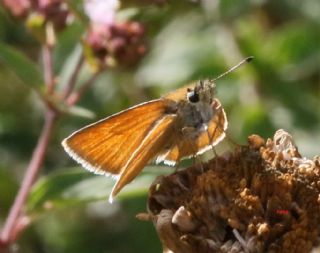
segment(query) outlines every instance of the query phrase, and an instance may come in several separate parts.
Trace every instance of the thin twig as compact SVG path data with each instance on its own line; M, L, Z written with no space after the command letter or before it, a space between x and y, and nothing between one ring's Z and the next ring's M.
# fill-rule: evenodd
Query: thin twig
M14 203L11 208L0 236L0 240L2 244L7 245L12 242L16 238L12 238L14 231L15 226L21 214L22 209L32 185L37 176L43 162L48 145L50 138L52 134L55 121L57 115L55 111L47 110L45 117L45 122L40 136L36 147L33 153L32 158L26 171L22 184L16 197Z
M65 86L65 88L63 92L62 98L65 99L71 94L74 89L79 73L84 62L84 58L83 54L81 54L75 67L73 72L70 77L70 78Z
M47 87L47 92L48 94L52 94L54 92L55 84L54 76L53 71L53 50L52 46L48 44L44 44L42 49L44 70L44 77L45 83Z
M23 208L31 188L34 182L37 177L43 163L55 122L58 115L56 111L46 102L45 122L28 166L18 193L10 210L0 235L0 246L4 248L8 247L11 242L15 241L17 236L21 230L15 231L18 227L17 226L22 216L22 210ZM53 70L53 48L55 43L54 38L54 31L52 26L47 26L47 41L43 44L42 48L43 60L44 78L47 94L52 94L55 90L56 85Z
M66 98L66 104L68 104L70 106L76 104L87 90L93 85L96 79L99 75L101 72L102 71L98 71L92 75L80 88L79 90L72 93Z
M38 175L44 160L50 139L53 132L54 126L59 114L51 104L45 101L46 105L45 122L38 140L38 142L35 148L18 193L11 208L0 235L0 250L5 249L13 242L17 239L18 234L23 231L18 226L20 219L25 217L22 212L24 206L31 188ZM67 104L72 105L76 103L87 89L91 87L100 72L93 74L82 86L77 92L72 93L75 87L75 84L84 60L82 55L81 56L70 78L65 86L65 89L63 94L63 98ZM42 49L43 57L44 78L48 95L52 95L55 91L56 85L53 70L53 55L54 35L53 30L48 29L49 33L51 39L48 39L49 43L44 44Z

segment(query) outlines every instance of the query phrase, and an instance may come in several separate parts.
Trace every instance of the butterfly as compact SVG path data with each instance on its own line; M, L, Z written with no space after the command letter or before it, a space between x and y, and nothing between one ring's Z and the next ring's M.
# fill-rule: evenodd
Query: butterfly
M248 57L232 68L214 80L200 80L169 93L157 99L136 105L85 127L75 132L63 140L62 144L65 150L71 157L85 168L95 173L113 176L117 180L108 199L110 203L123 187L133 180L153 158L158 163L163 162L168 165L173 166L185 158L197 156L212 148L225 138L228 125L226 114L219 100L215 97L216 91L215 80L228 73L244 63L250 61L253 57Z

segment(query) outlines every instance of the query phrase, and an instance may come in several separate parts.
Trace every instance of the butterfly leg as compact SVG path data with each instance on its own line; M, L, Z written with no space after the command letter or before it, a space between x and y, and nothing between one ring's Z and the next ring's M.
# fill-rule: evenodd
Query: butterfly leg
M226 140L229 141L227 142L233 146L231 147L235 147L240 145L234 141L226 131L227 130L222 129L224 128L219 125L217 125L217 127L214 132L215 133L217 128L218 128L223 132L224 132ZM214 137L214 134L213 135Z
M214 157L217 157L218 155L215 148L213 144L212 144L214 136L218 127L219 126L217 126L214 131L212 135L210 133L208 129L206 130L209 142L210 147L211 145L211 150L213 151Z
M203 172L204 170L200 156L197 155L197 153L198 151L194 141L192 138L192 132L193 134L196 130L195 128L191 127L185 127L182 129L182 133L186 142L189 147L189 149L191 152L194 164L199 164L200 166L201 171Z
M214 146L212 143L213 141L213 137L214 137L216 132L219 127L218 125L214 130L212 136L208 130L207 129L207 133L209 141L211 148L212 152L213 151L215 161L215 165L217 168L218 164L218 155Z
M214 100L212 103L212 107L218 115L221 115L224 120L222 121L218 120L218 122L215 129L214 130L212 135L211 136L211 140L213 140L218 130L218 132L220 132L224 133L225 138L227 139L229 144L231 143L234 146L238 146L238 145L229 135L226 131L228 129L226 129L227 127L223 125L227 122L227 121L224 110L223 109L219 101L218 100ZM210 143L212 143L211 141Z
M240 145L230 137L228 133L227 135L226 131L225 134L226 138L230 144L234 147L236 147Z
M180 160L178 160L174 166L174 172L176 173L179 169L180 164Z

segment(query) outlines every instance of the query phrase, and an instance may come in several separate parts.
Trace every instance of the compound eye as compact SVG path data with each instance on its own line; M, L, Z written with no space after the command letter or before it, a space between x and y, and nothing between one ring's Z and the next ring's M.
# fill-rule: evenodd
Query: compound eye
M194 91L195 90L188 89L187 96L188 100L192 103L195 103L199 102L199 94Z

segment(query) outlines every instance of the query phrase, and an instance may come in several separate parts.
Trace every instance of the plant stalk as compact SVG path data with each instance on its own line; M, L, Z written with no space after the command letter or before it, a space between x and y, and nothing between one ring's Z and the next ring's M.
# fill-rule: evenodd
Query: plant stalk
M13 204L10 211L0 235L0 245L8 246L12 242L16 239L11 236L15 234L14 230L19 218L22 213L22 209L27 198L30 190L38 174L43 163L44 159L48 146L49 141L52 134L55 123L57 117L57 113L49 108L45 116L45 122L40 136L27 169L21 186Z

